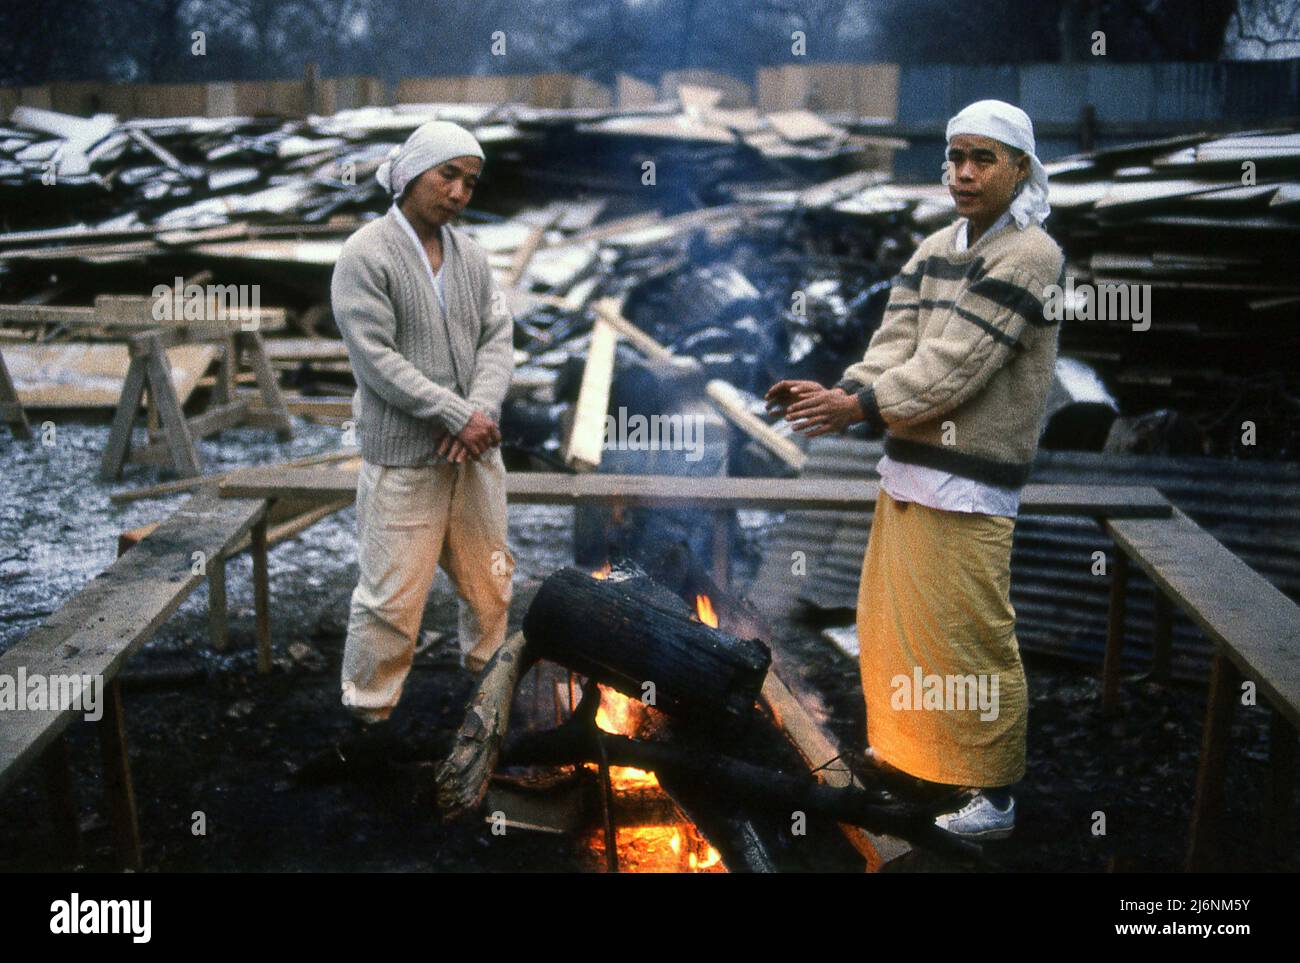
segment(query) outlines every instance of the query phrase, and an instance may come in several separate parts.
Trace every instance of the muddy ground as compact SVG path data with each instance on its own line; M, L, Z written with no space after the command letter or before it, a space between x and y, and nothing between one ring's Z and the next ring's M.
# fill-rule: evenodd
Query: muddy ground
M426 797L432 763L458 723L473 678L453 658L456 604L445 575L436 581L423 622L429 644L419 655L398 714L413 760L386 778L318 787L301 787L292 776L300 764L329 747L347 723L338 704L338 675L350 592L355 582L354 515L349 508L271 551L270 570L275 666L269 677L255 673L250 560L245 556L230 562L231 652L219 655L207 649L206 588L200 588L130 662L122 681L147 870L206 871L466 870L471 871L579 871L600 869L589 847L574 838L512 830L495 837L486 824L440 825ZM1125 684L1120 719L1102 720L1094 670L1028 657L1030 691L1029 776L1016 792L1021 819L1014 840L987 847L995 865L1011 870L1163 870L1179 868L1186 840L1204 702L1204 688L1164 687L1134 679ZM58 419L53 445L13 442L0 431L0 649L9 648L113 560L118 532L164 517L183 501L183 496L112 506L109 492L159 481L157 470L132 465L116 487L96 481L107 425ZM101 794L99 752L93 727L74 722L68 731L84 837L80 860L69 864L58 857L39 777L30 771L0 799L0 871L114 868ZM1258 829L1268 788L1267 713L1246 708L1234 726L1224 849L1236 869L1300 869L1300 859L1268 850ZM854 663L820 639L815 625L799 616L774 626L782 646L830 708L833 733L844 747L860 746L865 723ZM517 560L513 631L542 577L571 560L572 509L521 505L511 510L511 545ZM339 431L297 421L294 441L280 445L269 432L239 428L199 444L206 472L330 451L341 443ZM753 575L764 538L780 516L744 512L734 568L738 584ZM1106 836L1092 834L1098 811L1106 815ZM204 814L206 835L194 834L195 812Z

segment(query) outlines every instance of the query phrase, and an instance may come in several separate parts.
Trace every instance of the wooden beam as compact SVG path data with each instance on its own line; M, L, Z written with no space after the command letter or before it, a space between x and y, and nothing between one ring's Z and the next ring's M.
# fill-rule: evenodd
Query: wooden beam
M29 325L38 324L92 326L100 324L96 319L94 307L78 306L61 306L18 304L0 304L0 322L9 325ZM155 327L159 322L152 322Z
M280 441L289 440L292 436L292 424L289 411L278 383L278 379L267 358L261 333L257 331L241 331L235 338L240 350L249 361L256 375L263 405L271 414L275 420L274 426Z
M1295 727L1300 727L1300 606L1175 507L1171 518L1163 520L1109 518L1105 523L1106 531L1156 585L1178 605L1245 677L1256 681L1262 694Z
M547 219L546 223L533 225L520 248L516 251L510 268L505 278L505 284L513 288L518 287L531 261L543 239L554 217Z
M1222 825L1224 802L1224 789L1231 725L1236 702L1240 695L1240 676L1232 662L1220 650L1213 660L1191 822L1191 836L1186 862L1187 871L1203 871L1213 867L1219 855L1217 844Z
M780 434L760 418L748 410L738 390L731 384L721 379L711 379L706 386L706 397L722 416L793 468L801 471L806 456L793 440ZM623 316L618 299L606 298L596 302L595 309L598 318L612 327L650 360L699 368L699 362L692 358L677 356Z
M1268 844L1271 850L1280 854L1290 852L1295 840L1294 810L1297 763L1297 732L1275 707L1270 715L1270 773L1269 798L1266 826Z
M170 448L174 470L181 476L196 476L202 473L189 424L186 419L179 399L176 395L171 366L163 346L155 344L145 360L151 400L157 406L167 443Z
M792 439L779 433L771 426L750 411L740 393L733 385L721 379L711 379L706 386L706 394L717 410L728 420L789 466L797 471L802 471L807 456Z
M226 585L227 559L224 554L208 559L207 565L209 588L209 629L210 645L214 651L223 652L228 648L229 638L229 627Z
M271 648L271 631L269 609L268 542L266 517L264 513L251 527L251 548L253 560L253 578L255 605L256 637L258 654L258 672L264 674L270 673L272 667Z
M1113 715L1118 706L1121 666L1127 608L1128 578L1128 558L1122 550L1116 549L1111 560L1111 574L1106 644L1103 661L1101 702L1103 714Z
M122 468L130 451L131 439L138 410L142 401L147 377L147 359L132 355L112 423L101 463L101 481L117 481L120 477Z
M204 305L203 317L198 319L158 319L155 312L158 299L152 296L120 295L98 295L93 308L95 323L103 326L122 327L214 329L224 333L277 330L285 326L286 311L282 308L250 308L228 305L216 298L209 298ZM0 317L5 309L0 306Z
M124 869L139 870L142 865L141 845L136 804L130 770L125 724L119 680L113 679L107 686L103 695L104 701L103 716L98 725L103 759L105 792L118 862Z
M262 501L219 499L212 490L193 496L147 538L154 550L126 552L43 623L0 655L0 674L15 676L21 668L29 676L90 675L112 680L132 652L145 642L205 577L192 571L192 553L200 550L209 559L225 551L267 511ZM0 791L4 790L81 712L70 706L61 710L29 709L7 711L0 732Z
M3 353L0 351L0 421L10 424L13 435L17 438L26 440L33 436L24 410L4 360Z
M516 503L604 505L697 507L702 509L761 508L776 510L871 511L879 491L878 483L860 479L810 478L717 478L673 476L512 472L507 475L507 496ZM1166 518L1172 507L1154 488L1129 486L1061 485L1030 484L1021 491L1021 515ZM222 497L299 498L329 500L355 494L357 471L308 468L295 469L270 466L233 471L219 486Z
M820 782L832 788L864 788L845 762L834 766L834 761L841 758L842 752L823 728L814 721L784 682L775 666L767 672L761 693L763 701L781 728ZM850 824L839 824L849 843L865 858L868 871L876 872L888 863L912 851L906 842L892 837L873 834Z
M76 803L66 736L61 734L49 745L40 758L40 766L47 796L50 803L50 814L61 855L66 862L76 862L80 847L80 825L78 808Z
M613 375L618 334L615 328L598 317L593 328L582 381L565 455L565 464L582 472L594 472L600 467L606 434L606 418Z
M206 484L215 484L231 476L233 471L191 478L171 481L136 489L113 493L109 499L116 505L136 500L162 496L193 489ZM338 451L309 456L266 467L274 467L284 469L310 466L333 462L344 461L359 457L360 452L357 448L349 447Z

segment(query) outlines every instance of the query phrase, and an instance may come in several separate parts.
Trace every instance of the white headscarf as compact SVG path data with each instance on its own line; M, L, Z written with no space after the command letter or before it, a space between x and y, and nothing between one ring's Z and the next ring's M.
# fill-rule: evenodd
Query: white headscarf
M1030 158L1030 174L1010 204L1009 212L1021 230L1031 222L1041 225L1052 211L1048 202L1048 176L1035 151L1035 141L1031 119L1023 110L1000 100L982 100L968 105L950 120L947 126L946 137L949 142L956 136L962 134L988 137L1025 152Z
M485 155L478 141L468 130L453 122L436 120L425 123L412 132L404 144L389 151L387 158L376 171L376 179L395 199L401 195L409 183L424 172L455 157L472 156L484 159Z

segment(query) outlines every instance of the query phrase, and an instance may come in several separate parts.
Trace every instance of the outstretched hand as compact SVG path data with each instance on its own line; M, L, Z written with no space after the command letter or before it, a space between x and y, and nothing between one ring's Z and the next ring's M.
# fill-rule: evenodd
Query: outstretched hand
M768 415L782 415L788 407L803 398L813 393L824 390L820 384L814 381L806 380L781 380L769 388L765 396Z
M783 409L785 420L791 422L793 429L811 438L834 432L842 432L855 422L863 420L865 416L856 397L845 392L840 388L825 389L814 382L799 381L787 382L782 381L768 390L768 400L790 397L791 401L768 408L774 414Z

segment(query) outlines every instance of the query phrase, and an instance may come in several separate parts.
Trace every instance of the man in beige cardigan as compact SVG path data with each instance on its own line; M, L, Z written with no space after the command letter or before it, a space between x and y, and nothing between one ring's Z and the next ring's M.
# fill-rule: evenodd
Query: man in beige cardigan
M960 219L924 240L893 285L885 316L865 354L832 389L807 381L781 381L767 392L770 404L811 437L864 421L885 432L885 455L878 466L881 487L864 560L857 615L870 758L889 771L906 773L932 796L939 786L960 798L935 821L954 834L984 839L1009 836L1016 819L1010 787L1024 776L1028 698L1009 595L1011 546L1020 493L1031 469L1055 364L1059 330L1043 313L1044 289L1060 280L1062 251L1040 226L1048 214L1046 173L1034 155L1032 124L1022 110L1000 101L979 101L949 121L946 179Z
M340 757L392 746L389 716L398 702L413 659L426 599L440 563L459 594L459 644L462 655L480 644L491 648L505 637L514 561L508 547L505 478L498 421L513 369L513 321L493 283L485 251L450 223L469 203L485 158L471 133L451 122L435 121L422 126L382 164L376 176L395 201L388 213L358 230L346 241L335 268L331 290L334 316L347 348L358 386L353 405L363 461L356 500L359 579L352 597L342 670L342 701L356 719L355 731L336 749Z

